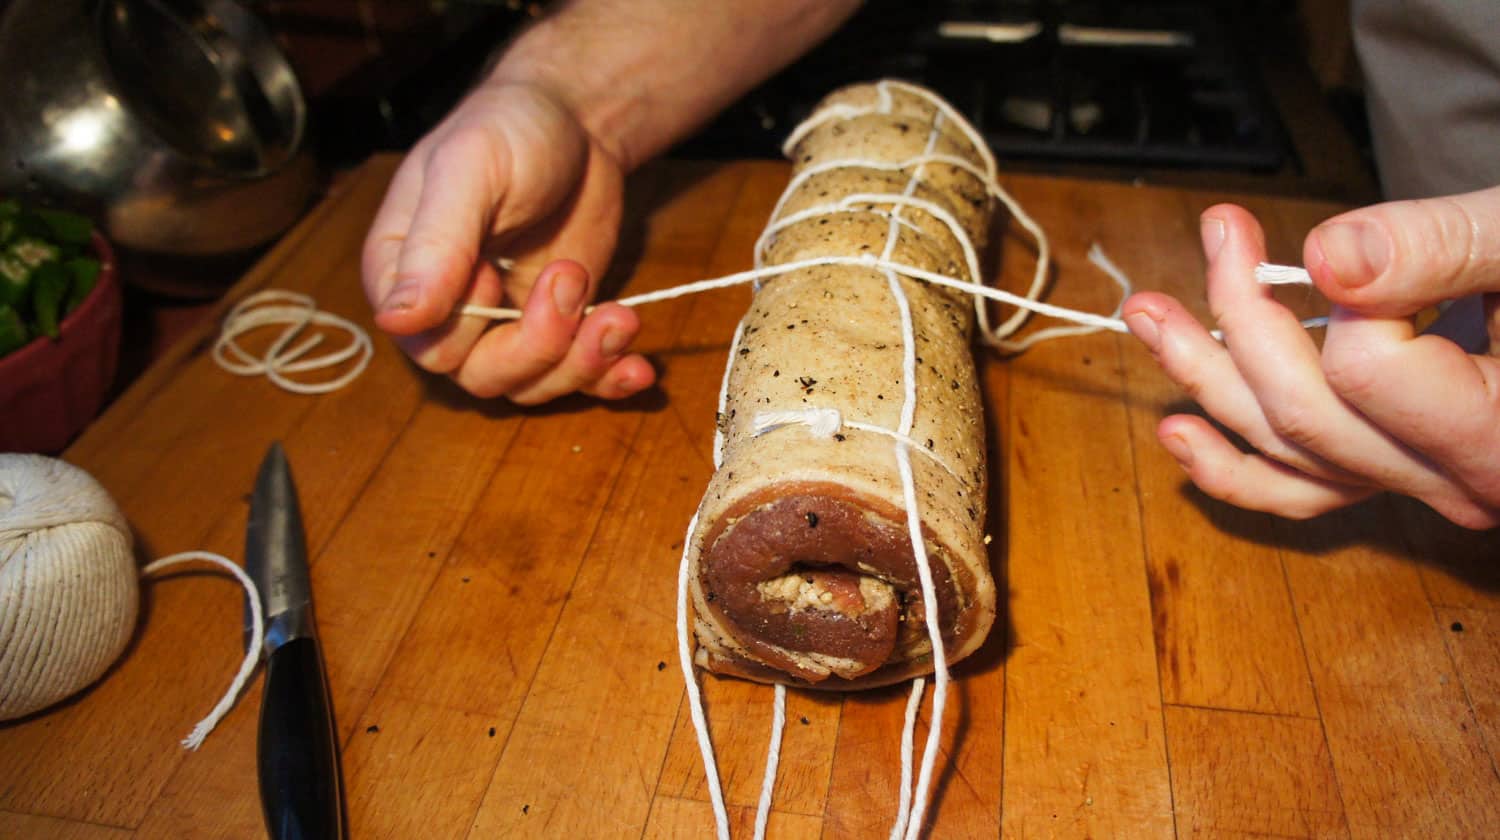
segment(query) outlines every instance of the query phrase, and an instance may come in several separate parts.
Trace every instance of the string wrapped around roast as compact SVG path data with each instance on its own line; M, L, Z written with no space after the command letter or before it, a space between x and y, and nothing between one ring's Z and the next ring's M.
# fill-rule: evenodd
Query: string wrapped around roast
M984 544L986 481L984 422L971 351L972 305L963 294L900 276L914 342L908 359L901 301L891 288L894 276L876 264L813 266L764 280L736 334L720 417L721 463L708 487L687 552L698 666L761 681L839 689L890 684L933 670L932 650L895 452L905 409L910 412L908 439L923 539L930 564L947 660L955 661L977 650L995 620L995 593ZM995 207L984 179L994 160L931 93L908 85L883 83L850 87L831 94L790 144L794 178L774 213L759 257L767 267L815 257L874 257L971 280L972 253L983 248ZM834 434L809 422L770 423L776 417L815 417L820 412L838 424ZM914 373L915 399L907 406L907 373Z

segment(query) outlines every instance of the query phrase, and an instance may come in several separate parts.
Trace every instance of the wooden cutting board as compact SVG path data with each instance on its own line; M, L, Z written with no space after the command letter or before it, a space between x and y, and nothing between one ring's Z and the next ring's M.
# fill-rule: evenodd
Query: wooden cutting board
M411 366L381 337L370 370L345 391L308 398L224 373L208 359L214 324L188 337L148 372L66 454L111 490L136 530L140 561L191 548L242 557L248 492L268 442L284 440L303 499L316 601L339 726L351 837L703 837L713 820L675 658L672 599L683 531L709 477L716 394L729 336L749 294L741 289L650 305L640 343L663 371L660 389L615 406L575 398L530 411L474 399ZM1304 524L1231 509L1195 493L1154 437L1155 422L1183 398L1132 338L1103 334L1045 344L1014 360L981 359L992 446L991 550L1004 616L985 650L957 668L929 836L1500 836L1500 537L1462 532L1413 503L1386 497ZM254 769L258 679L198 753L176 743L223 691L242 653L242 594L225 575L183 571L147 583L140 631L102 682L55 709L0 727L0 837L261 837ZM1116 306L1116 289L1083 259L1095 240L1144 288L1164 288L1201 304L1197 213L1224 195L1031 176L1005 182L1052 236L1058 262L1053 302L1104 312ZM792 692L771 837L883 837L896 810L903 689L838 697ZM658 164L637 175L615 284L636 292L743 269L788 171L781 163ZM325 308L370 324L358 277L360 243L396 162L387 156L367 163L227 294L221 309L262 287L306 290ZM749 835L770 722L770 689L708 676L703 685L737 837ZM1266 223L1272 259L1296 263L1305 230L1339 208L1307 202L1241 197ZM1021 288L1032 271L1027 244L1007 235L1001 283Z

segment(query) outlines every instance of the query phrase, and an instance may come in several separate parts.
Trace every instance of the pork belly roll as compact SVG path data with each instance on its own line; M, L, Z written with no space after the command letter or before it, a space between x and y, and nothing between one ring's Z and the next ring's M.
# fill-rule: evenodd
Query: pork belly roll
M764 280L740 328L719 421L723 458L703 500L687 556L699 666L756 680L837 689L883 685L933 671L932 654L895 451L896 439L878 429L900 430L905 399L905 346L901 310L885 270L876 265L814 266ZM884 82L847 88L828 97L792 147L795 176L773 218L762 261L768 267L818 257L872 255L969 280L963 239L982 249L994 208L982 174L993 163L927 91ZM910 306L915 374L910 460L947 658L955 662L979 647L994 621L996 599L984 544L986 477L983 417L970 348L973 304L961 293L902 277L898 281ZM834 433L796 420L765 429L771 419L809 410L835 410L842 421ZM930 161L932 155L952 156L972 166ZM937 206L941 211L891 199L892 194Z

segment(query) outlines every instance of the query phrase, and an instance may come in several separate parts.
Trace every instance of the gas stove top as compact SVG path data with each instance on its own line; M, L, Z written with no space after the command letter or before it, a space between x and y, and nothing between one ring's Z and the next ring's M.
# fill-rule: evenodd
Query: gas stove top
M828 91L842 84L890 76L925 84L941 93L970 118L1002 157L1058 162L1079 161L1170 167L1272 171L1284 165L1289 153L1282 129L1250 59L1261 26L1287 8L1281 2L1077 2L1033 0L915 3L875 0L812 54L755 89L674 153L699 157L778 157L780 140Z
M869 0L855 17L814 51L745 96L671 154L701 158L779 158L779 143L827 92L841 85L884 77L902 78L934 88L966 114L1003 158L1058 170L1072 163L1259 173L1276 171L1295 158L1254 63L1259 45L1280 37L1294 8L1293 0L934 0ZM410 37L402 43L425 58L403 60L396 49L314 98L322 156L328 161L356 161L375 149L405 149L449 109L492 49L528 17L541 11L513 2L457 8L441 19L443 36Z

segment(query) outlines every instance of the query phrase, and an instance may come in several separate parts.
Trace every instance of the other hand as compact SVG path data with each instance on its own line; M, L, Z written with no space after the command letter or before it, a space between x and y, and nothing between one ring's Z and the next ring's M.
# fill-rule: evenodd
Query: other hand
M1203 492L1233 504L1295 518L1311 517L1386 489L1416 497L1459 525L1477 529L1500 526L1500 361L1489 353L1500 349L1495 293L1500 291L1500 188L1447 198L1382 204L1342 214L1314 228L1304 243L1304 262L1318 287L1334 305L1322 349L1252 275L1265 256L1263 233L1251 215L1235 205L1213 206L1202 215L1208 303L1225 339L1221 345L1174 298L1158 293L1135 294L1122 309L1127 325L1151 350L1168 375L1217 420L1256 450L1243 453L1216 427L1197 415L1174 415L1160 422L1157 436ZM1417 333L1412 316L1436 302L1466 298L1479 337L1468 353L1456 334Z

